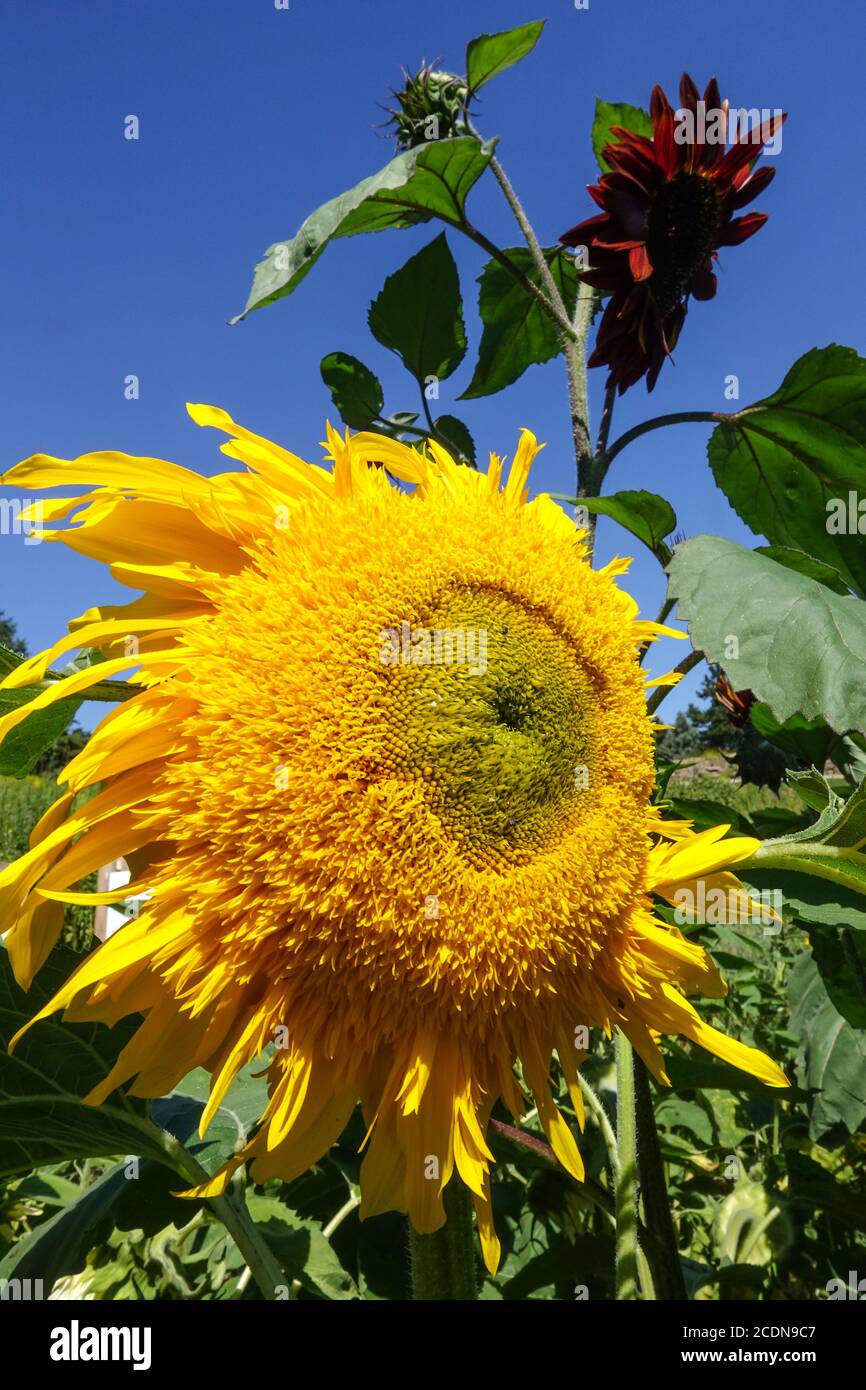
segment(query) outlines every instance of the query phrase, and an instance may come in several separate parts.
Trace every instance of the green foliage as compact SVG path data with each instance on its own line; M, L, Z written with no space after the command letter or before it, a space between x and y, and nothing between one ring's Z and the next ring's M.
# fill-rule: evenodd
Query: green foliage
M619 127L644 136L652 136L652 125L649 115L642 109L626 103L610 103L597 98L592 129L592 147L601 170L606 173L611 168L603 156L603 151L606 145L616 142L616 136L612 134L613 127Z
M531 365L547 362L561 351L560 337L555 325L534 298L499 259L487 261L479 278L479 312L483 327L477 362L472 379L460 398L472 399L496 393L516 381ZM569 313L573 313L576 299L578 278L573 255L560 246L544 250L545 258ZM512 247L503 253L523 276L538 286L541 282L540 273L528 248Z
M718 425L709 442L708 453L714 477L742 519L757 533L766 536L773 545L801 551L837 572L862 597L866 596L866 517L861 530L841 530L831 528L834 498L848 505L849 494L861 488L866 464L866 361L851 349L834 345L808 352L793 365L777 392L737 413L735 420Z
M474 93L484 84L519 61L530 53L540 39L545 20L531 22L491 35L482 35L470 41L467 47L466 59L467 77L470 91Z
M679 615L688 621L693 643L713 661L723 664L737 689L751 689L781 723L798 714L809 720L822 718L839 733L866 725L866 606L852 597L843 598L817 581L720 536L703 535L678 546L668 566L670 596L680 599ZM732 636L739 644L736 658L729 655Z
M352 429L363 430L369 429L380 416L384 403L383 390L377 377L358 359L348 353L334 352L323 357L320 367L322 377L331 392L332 399L344 422Z
M677 522L674 510L665 499L651 492L641 490L617 492L606 496L580 499L571 498L572 504L584 506L589 512L611 517L642 542L664 565L670 557L670 551L664 539L675 529Z
M436 216L456 226L462 222L466 197L489 163L490 151L469 136L428 143L396 156L389 164L351 189L324 204L307 218L294 238L272 245L255 271L254 281L246 306L234 323L248 314L293 292L312 268L330 241L340 237L415 225Z
M456 370L465 355L466 343L458 270L443 232L385 281L385 286L369 308L368 323L374 337L384 346L395 352L422 388L428 379L444 380Z

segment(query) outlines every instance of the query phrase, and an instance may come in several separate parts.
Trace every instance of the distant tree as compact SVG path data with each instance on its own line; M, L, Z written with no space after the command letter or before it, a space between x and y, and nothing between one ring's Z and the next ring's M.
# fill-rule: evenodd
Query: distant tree
M680 711L676 716L672 728L666 730L659 738L658 751L661 758L668 761L677 762L682 758L691 756L701 751L700 735L688 713Z
M73 725L58 736L43 752L33 768L34 774L55 779L60 771L80 752L87 742L88 735L76 725Z
M716 687L722 672L718 665L709 664L696 698L708 702L702 707L692 703L687 707L686 716L695 732L698 750L703 751L711 748L730 749L737 743L737 731L716 696Z
M27 655L26 643L18 636L16 624L4 612L0 611L0 645L23 657Z

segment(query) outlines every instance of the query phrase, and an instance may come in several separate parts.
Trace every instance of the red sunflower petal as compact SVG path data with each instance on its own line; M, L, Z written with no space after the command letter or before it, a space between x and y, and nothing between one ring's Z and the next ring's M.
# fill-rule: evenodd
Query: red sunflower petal
M754 212L732 220L722 230L716 239L716 246L737 246L753 235L763 226L768 219L767 214Z

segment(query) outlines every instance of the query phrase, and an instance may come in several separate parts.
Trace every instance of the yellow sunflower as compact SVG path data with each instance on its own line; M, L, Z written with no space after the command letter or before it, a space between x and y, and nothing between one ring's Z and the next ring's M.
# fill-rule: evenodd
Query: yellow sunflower
M473 1192L485 1261L494 1271L500 1254L491 1212L487 1121L498 1100L519 1120L532 1099L555 1155L577 1180L584 1173L574 1135L554 1102L549 1076L555 1051L580 1125L584 1116L578 1073L589 1028L621 1028L658 1079L666 1080L658 1035L679 1033L774 1086L787 1082L771 1059L703 1023L686 994L722 995L725 985L703 949L653 915L653 894L667 900L699 880L743 896L726 867L750 855L758 842L663 821L652 805L653 739L638 651L667 629L638 619L635 602L615 584L628 561L591 568L583 534L547 495L528 500L527 478L538 443L524 430L506 479L495 455L484 473L460 466L434 443L420 451L372 433L327 436L329 467L313 466L206 406L189 406L193 419L229 435L221 450L246 467L207 479L166 461L97 452L70 462L39 455L10 470L4 481L38 489L77 482L92 491L39 504L50 537L109 565L116 580L144 593L128 605L93 608L70 624L70 634L5 678L6 688L37 683L62 652L95 646L106 660L48 688L0 721L0 739L31 711L130 669L136 694L110 712L59 779L68 790L36 827L30 851L0 873L0 921L17 979L26 987L58 938L63 904L113 902L134 892L147 895L143 912L91 954L37 1017L62 1009L71 1021L145 1017L106 1081L84 1099L94 1105L131 1078L135 1096L162 1096L199 1065L213 1074L202 1134L241 1067L273 1044L268 1105L252 1138L197 1195L217 1194L243 1162L255 1180L296 1178L336 1141L359 1100L367 1127L361 1176L363 1218L397 1208L424 1234L443 1225L443 1188L458 1179ZM74 891L84 874L121 855L131 864L134 886L98 895Z

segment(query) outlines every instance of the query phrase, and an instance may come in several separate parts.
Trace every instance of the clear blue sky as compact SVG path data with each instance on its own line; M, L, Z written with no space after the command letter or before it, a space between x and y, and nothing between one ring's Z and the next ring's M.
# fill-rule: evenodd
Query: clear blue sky
M414 408L409 377L366 329L366 308L386 276L439 230L434 226L344 240L331 247L298 292L230 330L225 321L245 303L253 266L269 242L290 236L311 209L385 164L393 151L376 129L388 87L424 56L461 71L467 38L547 15L549 24L535 54L487 87L480 114L545 244L594 209L584 189L595 173L589 134L595 95L646 105L654 81L672 95L684 67L702 86L713 72L733 105L789 110L775 182L756 204L771 220L749 244L722 253L719 296L712 304L693 304L673 367L666 366L653 397L637 386L618 404L614 435L647 415L693 408L724 408L724 377L738 374L743 404L773 390L800 352L836 340L863 349L862 1L702 4L680 0L592 0L586 12L566 0L481 0L421 5L399 0L292 0L288 12L257 0L5 0L2 23L4 70L0 91L3 188L2 469L36 450L66 456L107 448L171 458L208 473L222 465L217 435L192 425L184 401L219 403L248 426L316 459L330 400L318 373L320 357L336 348L359 355L381 375L389 410ZM121 594L105 570L57 546L0 536L0 606L15 618L32 651L44 646L83 608ZM671 497L687 534L710 530L755 544L712 483L704 454L705 427L684 426L642 439L618 459L606 490L645 487ZM574 485L562 366L534 367L505 395L456 405L481 448L509 452L523 423L549 442L534 476L535 487L564 492ZM444 391L440 409L469 382L478 330L475 297L481 254L451 238L463 279L471 353ZM474 191L469 207L476 224L506 246L518 240L493 182ZM629 585L648 617L656 612L665 586L654 559L638 553ZM600 553L629 550L624 532L602 522ZM140 377L140 400L125 401L122 383L129 372ZM123 139L124 117L139 116L140 140ZM599 370L591 375L595 420L604 379ZM694 676L666 708L686 702ZM671 642L654 665L680 655Z

